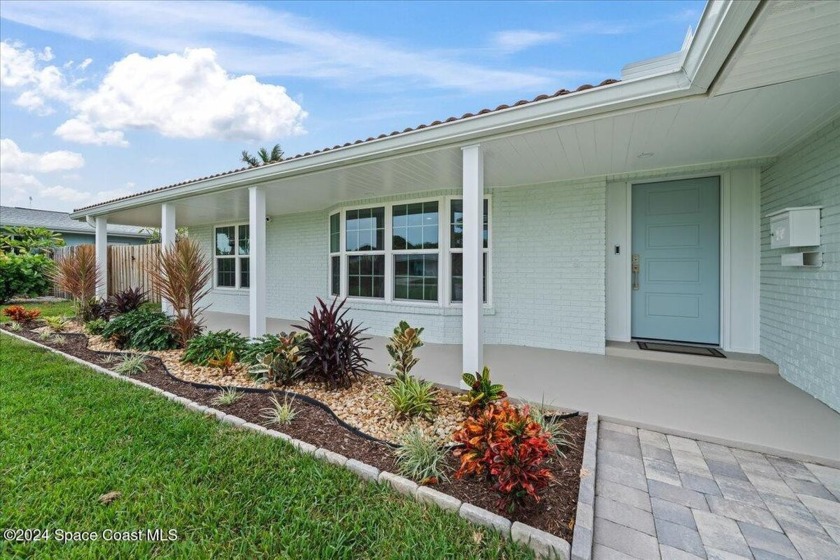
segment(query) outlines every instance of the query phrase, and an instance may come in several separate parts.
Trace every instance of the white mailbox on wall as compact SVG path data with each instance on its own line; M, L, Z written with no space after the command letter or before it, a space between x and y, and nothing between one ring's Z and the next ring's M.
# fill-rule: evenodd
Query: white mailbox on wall
M772 249L779 248L816 246L820 245L820 206L798 207L788 208L768 214L770 221L770 245Z

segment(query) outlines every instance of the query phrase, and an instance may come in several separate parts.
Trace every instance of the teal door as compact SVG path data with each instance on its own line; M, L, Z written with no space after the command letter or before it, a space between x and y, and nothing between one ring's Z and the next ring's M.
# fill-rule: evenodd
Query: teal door
M718 177L692 179L635 185L632 191L632 264L631 328L633 338L655 339L713 344L720 343L720 186Z

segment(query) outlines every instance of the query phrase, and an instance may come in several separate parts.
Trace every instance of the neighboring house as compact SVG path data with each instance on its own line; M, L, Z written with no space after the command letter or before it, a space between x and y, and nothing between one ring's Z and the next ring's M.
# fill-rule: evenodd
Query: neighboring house
M72 246L95 243L95 231L94 227L85 222L71 219L69 213L16 207L0 206L0 227L11 226L42 227L55 232L60 233L67 246ZM108 228L108 244L143 244L150 237L150 233L139 227L111 224Z
M174 241L175 226L186 226L214 258L212 311L248 315L252 337L265 333L267 317L291 321L305 315L317 297L348 297L352 317L363 322L374 335L387 335L401 318L424 328L426 342L461 345L463 372L481 369L484 345L509 345L607 355L615 343L640 338L711 344L729 352L762 355L776 363L785 378L840 412L840 33L840 3L711 0L696 31L680 52L626 66L620 79L550 94L288 158L283 162L196 179L76 210L73 219L161 227L164 244ZM791 207L811 207L817 210L785 213ZM799 259L822 266L791 266Z

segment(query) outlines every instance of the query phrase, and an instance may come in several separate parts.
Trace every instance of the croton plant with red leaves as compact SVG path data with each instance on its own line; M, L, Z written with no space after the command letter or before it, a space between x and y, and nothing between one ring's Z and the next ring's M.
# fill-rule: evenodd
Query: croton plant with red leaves
M5 308L3 311L4 315L8 316L11 320L21 324L22 325L27 325L36 320L41 314L41 310L35 309L29 310L19 305L16 305Z
M455 473L456 479L468 476L485 475L501 495L498 505L499 509L510 511L523 504L528 496L538 501L541 493L553 479L551 472L545 465L552 455L554 450L549 435L539 423L531 418L528 405L520 409L505 401L490 404L480 413L467 419L453 436L453 440L461 445L453 452L460 460L460 469Z

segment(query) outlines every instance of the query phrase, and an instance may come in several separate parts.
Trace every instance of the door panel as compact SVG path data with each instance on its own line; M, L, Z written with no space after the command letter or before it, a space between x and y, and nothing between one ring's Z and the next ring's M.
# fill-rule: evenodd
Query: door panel
M631 328L633 337L716 344L720 341L720 193L719 177L711 177L637 185L632 186L632 253L638 256L638 272L634 274L631 303L632 307Z

